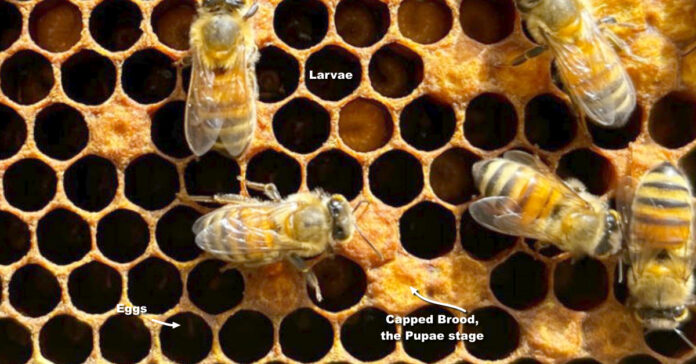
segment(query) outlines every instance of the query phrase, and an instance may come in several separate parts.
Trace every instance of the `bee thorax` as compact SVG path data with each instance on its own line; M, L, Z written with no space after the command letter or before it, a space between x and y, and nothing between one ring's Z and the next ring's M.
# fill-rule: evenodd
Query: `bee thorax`
M207 23L203 29L203 36L208 47L218 50L230 48L231 45L236 43L236 39L240 29L236 21L230 15L216 15Z

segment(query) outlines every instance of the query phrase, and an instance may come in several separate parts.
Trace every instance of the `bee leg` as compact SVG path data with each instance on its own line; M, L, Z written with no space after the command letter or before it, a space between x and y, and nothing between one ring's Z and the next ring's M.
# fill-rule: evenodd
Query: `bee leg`
M601 30L607 39L615 48L624 53L630 58L637 62L646 64L649 63L649 60L643 57L635 55L632 51L629 45L612 31L605 27L601 27Z
M522 64L528 60L538 56L548 49L545 45L540 45L529 49L522 54L518 56L511 61L510 60L510 65L517 66Z
M311 266L306 263L301 257L294 255L290 255L287 259L292 265L302 273L305 280L310 287L314 290L317 301L321 302L323 299L318 279L313 271Z
M587 189L583 182L576 178L566 178L568 179L564 180L565 184L576 193L582 193L587 191Z
M256 190L262 192L273 201L280 201L282 198L275 184L271 183L265 184L256 182L246 181L242 181L248 189ZM240 180L241 182L241 177Z
M187 200L196 202L211 203L227 203L243 201L245 200L245 197L235 194L216 194L212 196L184 196L182 193L177 196L182 200Z
M258 2L255 1L249 8L242 18L247 19L251 17L258 11L259 7L259 6Z
M691 44L690 44L682 55L685 56L691 53L696 50L696 42L695 42Z

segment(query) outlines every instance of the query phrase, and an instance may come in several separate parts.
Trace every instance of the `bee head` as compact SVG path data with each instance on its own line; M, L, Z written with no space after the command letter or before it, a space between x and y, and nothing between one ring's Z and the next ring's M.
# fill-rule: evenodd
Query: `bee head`
M678 326L689 318L689 310L683 305L678 306L660 308L650 307L639 308L635 312L636 318L649 330L676 330Z
M524 12L528 12L541 3L542 0L516 0L516 4L519 11Z
M355 225L353 219L352 209L347 200L341 195L332 195L327 202L327 207L332 218L332 238L336 241L344 241L350 238L353 234Z
M594 254L597 256L609 256L615 254L621 249L622 237L621 221L618 212L610 208L604 216L604 227L599 241L595 248Z

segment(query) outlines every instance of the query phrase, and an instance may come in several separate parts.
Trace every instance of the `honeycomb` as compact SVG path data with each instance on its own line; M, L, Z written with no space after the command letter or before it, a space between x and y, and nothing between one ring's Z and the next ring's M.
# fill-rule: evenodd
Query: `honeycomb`
M690 360L688 346L671 332L644 333L625 306L626 286L617 282L617 259L569 261L551 247L535 253L532 241L496 234L475 224L466 209L476 193L470 171L472 163L516 147L537 153L562 176L580 178L591 192L610 199L621 175L638 175L662 159L678 163L696 184L696 52L682 58L681 49L696 39L696 3L690 0L594 0L590 7L597 18L609 15L634 26L614 29L642 59L622 58L638 90L639 105L625 128L606 130L578 118L561 86L553 82L553 58L547 53L518 67L504 67L505 60L532 46L511 0L262 0L253 21L261 56L256 69L259 86L258 121L254 142L237 161L215 152L194 159L183 137L183 120L190 70L176 65L188 50L188 29L197 5L191 0L0 0L0 363L193 363L262 362L266 363L378 361L384 363L442 362L447 363L669 363ZM276 184L283 195L316 188L371 202L358 216L358 224L385 257L382 261L358 237L340 247L337 255L314 266L325 299L319 303L298 273L282 263L257 269L221 270L224 263L197 249L189 226L211 208L178 199L178 194L244 193L236 177ZM403 331L384 319L389 314L413 317L454 313L411 296L410 285L430 298L468 308L480 321L479 327L419 324L414 332L483 332L486 339L477 343L447 341L423 343L381 341L378 333ZM309 71L352 72L353 80L333 81L309 79ZM118 305L147 307L147 315L128 315L117 312ZM690 320L682 330L696 342L696 321ZM165 328L149 319L180 323L178 329Z

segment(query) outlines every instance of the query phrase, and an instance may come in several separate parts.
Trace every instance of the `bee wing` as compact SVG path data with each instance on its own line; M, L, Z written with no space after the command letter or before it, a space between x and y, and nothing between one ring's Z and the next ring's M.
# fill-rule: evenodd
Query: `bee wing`
M621 224L624 238L627 242L630 237L630 223L632 215L631 206L632 206L636 183L635 179L629 176L625 176L620 180L615 192L615 198L617 210L621 216Z
M185 121L185 134L187 142L194 155L201 156L214 146L223 124L222 120L215 118L209 118L206 111L214 101L212 95L215 76L214 71L207 68L202 65L194 49L192 60L191 75L186 106Z
M516 236L521 236L534 239L548 241L558 241L544 233L536 224L523 223L521 217L521 208L512 198L501 196L494 196L480 199L472 203L469 207L469 211L473 219L488 229L504 234Z

